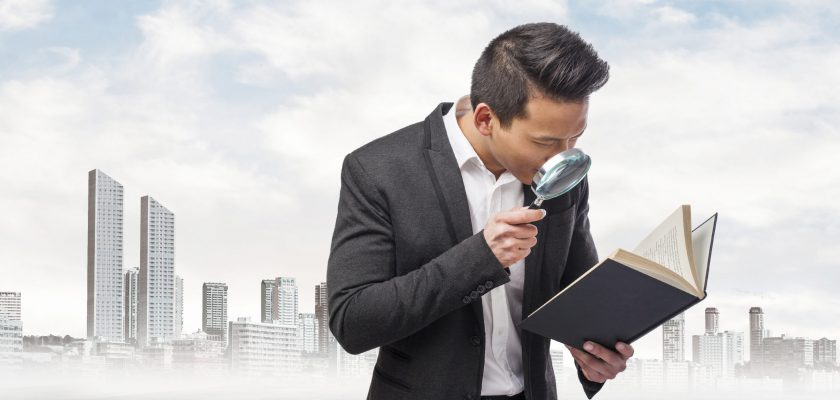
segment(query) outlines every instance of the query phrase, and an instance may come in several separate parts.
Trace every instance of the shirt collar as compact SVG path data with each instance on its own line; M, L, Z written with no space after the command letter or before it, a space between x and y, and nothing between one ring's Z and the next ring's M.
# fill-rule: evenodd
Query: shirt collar
M472 146L469 142L457 123L455 105L453 105L443 117L444 126L447 133L448 139L453 150L459 168L463 168L468 161L473 160L483 167L483 164Z

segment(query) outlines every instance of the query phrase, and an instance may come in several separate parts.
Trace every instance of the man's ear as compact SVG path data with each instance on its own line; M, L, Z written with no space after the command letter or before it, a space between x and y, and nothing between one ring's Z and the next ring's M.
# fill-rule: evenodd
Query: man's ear
M479 103L476 107L473 113L473 121L476 128L481 135L489 137L492 136L493 130L493 120L496 119L496 115L486 103Z

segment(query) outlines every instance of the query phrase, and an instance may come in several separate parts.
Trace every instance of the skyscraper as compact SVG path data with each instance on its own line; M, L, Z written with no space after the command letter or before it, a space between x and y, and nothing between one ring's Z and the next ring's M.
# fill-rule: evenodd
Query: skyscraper
M23 360L20 356L23 349L23 342L21 314L21 293L17 292L0 292L0 365L9 364L21 364Z
M719 325L719 313L717 309L713 307L709 307L705 309L705 333L710 334L714 334L718 333Z
M225 283L211 282L203 283L202 292L202 330L216 340L222 341L226 346L228 338L227 290L228 292L228 287Z
M298 314L298 289L295 278L291 277L277 277L275 281L274 289L272 293L272 311L271 322L286 325L296 325Z
M735 332L727 330L718 334L725 337L725 342L726 346L724 352L726 362L731 366L744 363L744 332Z
M141 201L141 261L138 282L139 295L138 318L138 341L141 346L170 341L175 338L175 267L174 263L175 245L175 222L173 213L150 196L142 196Z
M318 351L317 331L318 325L316 316L312 313L300 313L298 320L298 337L301 343L300 346L301 350L305 353L314 353Z
M124 334L126 342L136 341L137 335L137 319L138 297L138 278L139 268L133 268L125 272L124 281Z
M735 365L743 363L744 336L743 332L727 331L714 334L708 332L703 335L696 335L692 337L693 341L693 352L694 362L711 368L712 376L726 376L730 377L734 375Z
M0 292L0 318L3 318L7 320L17 321L21 321L21 292Z
M275 285L275 280L266 279L261 281L261 295L260 299L261 305L261 310L260 314L262 323L271 323L273 314L272 303L272 299L274 295Z
M327 282L323 282L315 286L315 312L318 323L318 352L326 354L329 352L329 338L330 334L328 322L329 320L329 316L327 298Z
M727 348L726 337L719 334L711 334L707 333L703 335L696 335L692 336L693 362L706 366L711 367L713 376L718 377L728 375L727 363L725 357L725 349Z
M87 338L92 339L97 338L109 341L124 341L123 329L123 185L99 170L89 170L88 191L87 265Z
M830 368L836 366L837 363L836 340L830 340L826 338L822 338L813 342L814 357L813 355L814 365L821 368L826 367Z
M751 365L760 364L762 351L761 350L761 345L762 341L765 336L764 319L763 310L759 307L752 307L749 311L750 335L750 361Z
M684 350L685 334L685 325L684 314L682 313L667 321L663 325L663 361L677 361L681 362L685 360Z
M180 338L183 330L183 278L176 275L175 278L176 287L175 288L175 315L174 319L175 323L175 338Z

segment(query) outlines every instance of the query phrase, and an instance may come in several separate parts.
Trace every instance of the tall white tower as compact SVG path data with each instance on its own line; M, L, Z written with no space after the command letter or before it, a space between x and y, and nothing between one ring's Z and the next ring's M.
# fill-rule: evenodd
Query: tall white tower
M87 338L119 342L124 340L123 329L123 185L99 170L89 170L88 189L87 269Z
M175 337L175 296L176 286L174 256L175 221L173 213L150 196L142 196L141 201L141 259L138 283L139 300L138 315L138 342L141 346L170 341Z
M680 314L665 322L663 326L663 361L676 361L680 362L685 361L685 326L684 313Z
M284 325L296 325L298 316L298 288L296 284L296 279L292 277L278 277L275 281L275 288L272 294L272 322Z

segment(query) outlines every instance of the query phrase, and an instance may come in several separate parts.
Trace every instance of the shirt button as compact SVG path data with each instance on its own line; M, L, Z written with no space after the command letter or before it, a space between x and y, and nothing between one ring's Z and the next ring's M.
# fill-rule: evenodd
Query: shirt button
M470 339L472 345L477 347L478 346L481 344L481 339L480 341L479 337L474 335Z

